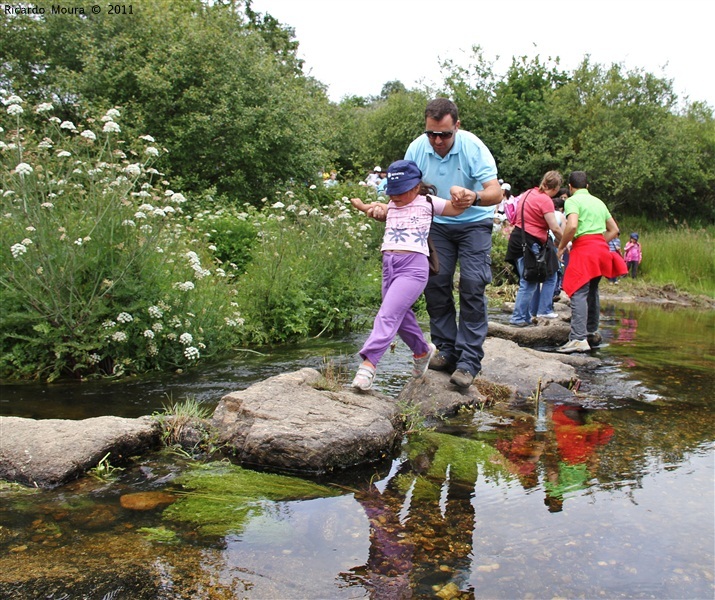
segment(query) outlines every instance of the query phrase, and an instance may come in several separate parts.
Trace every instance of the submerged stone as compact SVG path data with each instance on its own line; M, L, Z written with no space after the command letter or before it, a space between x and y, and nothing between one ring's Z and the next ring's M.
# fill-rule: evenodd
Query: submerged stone
M123 508L130 510L144 511L153 510L160 507L164 507L169 505L176 501L176 496L169 493L158 491L150 491L146 492L141 492L125 494L120 497L120 503Z

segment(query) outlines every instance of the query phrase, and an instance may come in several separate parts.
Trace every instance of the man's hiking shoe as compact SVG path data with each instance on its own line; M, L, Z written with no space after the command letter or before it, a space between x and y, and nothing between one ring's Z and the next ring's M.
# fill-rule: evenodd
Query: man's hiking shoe
M450 383L462 388L467 388L473 383L474 377L470 372L463 369L456 369L453 373L450 379Z

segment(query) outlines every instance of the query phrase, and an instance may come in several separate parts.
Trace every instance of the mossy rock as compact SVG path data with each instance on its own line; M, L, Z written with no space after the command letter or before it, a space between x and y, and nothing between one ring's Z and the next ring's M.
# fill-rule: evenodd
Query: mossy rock
M202 534L219 536L231 533L241 533L248 520L264 513L267 502L301 500L339 496L341 491L295 477L257 472L224 462L215 462L197 466L175 480L183 489L179 496L179 500L165 510L162 517L167 520L190 523Z

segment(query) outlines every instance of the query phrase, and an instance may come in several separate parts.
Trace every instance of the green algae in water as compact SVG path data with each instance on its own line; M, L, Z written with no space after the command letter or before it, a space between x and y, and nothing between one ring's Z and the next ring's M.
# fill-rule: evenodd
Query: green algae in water
M142 527L137 530L138 533L146 537L149 541L162 544L177 544L179 540L177 533L165 527Z
M303 500L339 496L341 491L295 477L253 471L227 463L209 463L196 466L175 480L184 490L179 500L165 510L163 514L164 519L193 524L203 535L225 535L229 533L241 533L246 523L265 512L265 501Z

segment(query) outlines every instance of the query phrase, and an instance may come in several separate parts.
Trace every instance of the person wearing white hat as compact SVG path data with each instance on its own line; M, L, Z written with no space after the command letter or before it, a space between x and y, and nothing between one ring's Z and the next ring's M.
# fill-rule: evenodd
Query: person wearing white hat
M381 166L375 166L373 170L367 177L365 181L366 185L371 186L369 187L377 188L381 171Z

